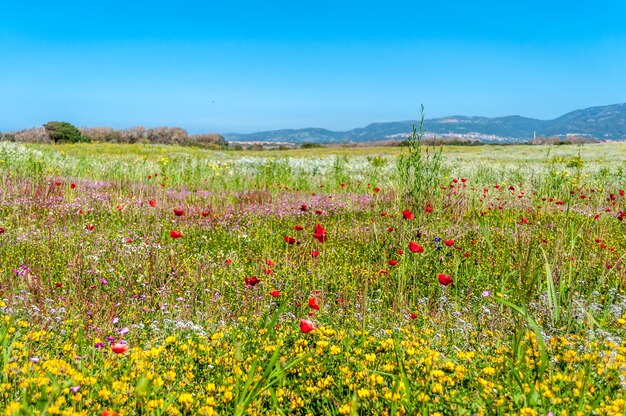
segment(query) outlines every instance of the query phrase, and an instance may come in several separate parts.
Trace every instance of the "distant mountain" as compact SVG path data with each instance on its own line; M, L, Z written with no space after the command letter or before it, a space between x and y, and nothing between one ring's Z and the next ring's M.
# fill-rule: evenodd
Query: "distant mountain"
M493 118L470 116L452 116L425 120L424 126L427 136L464 138L478 140L485 142L519 142L526 141L534 137L563 136L570 134L579 135L601 140L626 140L626 103L622 103L573 111L553 120L541 120L517 116L510 116ZM410 120L396 122L372 123L365 127L339 132L318 128L292 129L269 131L247 134L228 133L223 136L230 142L279 142L302 143L308 142L325 143L382 141L392 139L405 139L412 130L413 125L419 126L419 121Z

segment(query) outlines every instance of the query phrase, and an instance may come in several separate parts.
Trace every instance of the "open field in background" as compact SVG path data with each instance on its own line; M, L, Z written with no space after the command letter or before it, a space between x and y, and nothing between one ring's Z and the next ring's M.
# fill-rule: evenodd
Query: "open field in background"
M626 413L626 270L622 262L626 253L626 145L444 147L442 165L433 174L438 184L424 191L428 198L408 199L397 165L402 148L340 148L252 152L220 152L173 146L92 144L26 146L0 142L0 339L3 371L0 377L0 407L7 414L359 414L427 414L620 415Z

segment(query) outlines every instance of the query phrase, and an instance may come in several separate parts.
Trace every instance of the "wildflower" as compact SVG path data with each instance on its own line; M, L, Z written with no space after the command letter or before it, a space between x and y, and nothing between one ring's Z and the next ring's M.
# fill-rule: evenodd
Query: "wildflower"
M100 279L101 284L103 285L107 285L108 283L107 279L103 277L103 278Z
M299 225L295 225L294 224L293 229L297 231L301 231L305 228L304 227Z
M112 351L117 354L122 354L126 353L129 349L129 347L126 343L122 342L117 342L112 345L111 348Z
M69 387L69 389L73 394L74 392L74 394L78 392L80 388L80 385L76 385L78 386L73 386Z
M296 242L295 238L288 236L284 236L283 238L286 243L290 244L294 244Z
M398 261L396 260L389 260L388 263L390 266L396 266L398 263Z
M149 199L149 203L150 207L156 207L157 205L156 201L151 199L150 201Z
M75 183L71 183L70 186L71 189L75 189L76 188L76 184Z
M446 240L444 240L444 244L449 247L453 246L454 244L454 240L448 239Z
M275 298L278 298L280 296L281 292L278 290L272 290L271 292L270 290L270 295Z
M256 276L253 276L249 277L245 277L244 280L245 285L252 287L258 284L260 281Z
M309 208L308 207L306 204L302 204L300 208L300 211L305 212L307 212Z
M420 253L424 252L424 248L419 244L412 241L410 241L409 244L409 250L413 253Z
M489 290L486 290L482 291L482 296L484 297L488 297L490 296L490 292Z
M308 301L308 306L313 309L315 310L319 310L320 308L315 297L310 297Z
M95 229L95 225L91 224L86 224L85 229L89 230L93 230Z
M182 233L181 232L176 230L172 230L170 233L170 237L173 239L177 239L182 237Z
M118 416L118 413L116 411L110 410L103 410L100 416Z
M415 217L413 213L409 210L405 210L402 212L403 218L403 219L408 220L413 220Z
M301 332L306 333L310 332L316 329L314 324L312 321L308 320L301 319L300 322L300 328Z
M209 214L210 213L206 211L202 211L200 215L203 217L207 217Z
M6 230L2 227L0 227L0 234L3 234L5 231Z
M183 216L185 215L185 211L180 209L174 209L173 211L176 217L177 216Z
M310 253L313 258L315 258L319 256L320 252L318 251L311 251Z
M446 286L452 283L453 282L451 277L452 276L441 273L439 273L438 276L438 280L442 285Z
M314 238L323 243L323 242L327 241L327 230L319 224L315 224L315 230L313 236Z

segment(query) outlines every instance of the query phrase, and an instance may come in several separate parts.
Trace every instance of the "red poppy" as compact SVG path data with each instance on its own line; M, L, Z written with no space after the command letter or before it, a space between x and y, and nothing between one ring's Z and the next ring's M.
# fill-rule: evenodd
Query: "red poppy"
M411 241L409 243L409 250L414 253L420 253L424 252L424 248L419 244L415 242Z
M318 251L310 251L311 256L315 258L319 256L320 252Z
M411 313L410 316L411 319L415 319L419 316L415 313Z
M393 227L388 227L390 228L387 228L388 233L389 232L393 232L394 231Z
M170 233L170 237L173 239L177 239L182 237L182 233L180 231L172 230Z
M273 273L273 270L269 269L264 269L264 273L267 275L269 275Z
M56 282L55 285L56 287L61 288L62 288L62 284L58 282Z
M174 209L173 211L176 217L177 216L183 216L185 215L185 211L180 209Z
M374 189L375 194L376 192L377 194L380 190L380 188L376 187Z
M270 259L266 259L265 264L271 267L275 265L275 263Z
M408 220L413 220L415 217L413 213L409 210L405 210L402 212L403 218L403 219Z
M448 239L446 240L444 240L444 244L449 247L453 246L454 244L454 240Z
M315 225L315 230L313 236L314 238L323 243L323 242L327 241L327 230L318 223L318 224Z
M120 204L116 206L116 208L118 211L122 211L124 208L124 206Z
M390 266L396 266L398 263L398 261L396 260L389 260L388 263Z
M446 286L452 283L452 278L450 275L442 274L444 273L439 273L438 276L438 280L442 285Z
M91 224L88 224L84 227L88 230L93 230L95 229L95 225Z
M297 231L301 231L305 228L304 227L299 225L295 225L294 224L293 229Z
M156 201L151 199L150 201L149 199L149 203L150 207L156 207L157 205Z
M304 212L308 211L309 208L308 207L306 204L302 204L300 208L300 211Z
M317 209L316 211L315 209L315 214L320 215L324 214L323 213L323 211L319 209Z
M527 224L529 222L528 218L524 217L522 217L521 222L521 224Z
M306 333L310 332L316 329L314 324L312 321L308 320L301 319L300 322L300 328L301 332Z
M382 217L384 217L388 214L387 213L383 211L383 212L380 213L381 218Z
M398 249L397 252L398 254L402 255L404 253L402 249Z
M71 189L75 189L76 188L76 184L75 183L71 183L70 186Z
M294 244L296 242L295 238L288 236L284 236L284 241L289 244Z
M205 217L209 216L209 212L205 211L202 211L200 215L203 217Z
M461 180L462 183L464 183L468 180L464 177L462 177Z
M272 290L271 292L270 290L270 295L275 298L279 297L281 293L280 291L276 290Z
M619 192L620 196L624 196L625 195L625 191L622 189L620 189Z
M433 209L433 207L431 203L429 202L427 202L425 206L425 212L428 213L432 213Z
M225 260L225 264L227 265L231 265L232 263L232 259L229 258Z
M116 411L110 410L103 410L100 416L118 416L118 413Z
M122 354L126 353L129 349L129 346L126 344L121 342L117 342L112 345L111 348L112 351L117 354Z
M315 297L310 297L308 301L308 306L313 309L315 310L319 310L320 308Z
M59 181L56 181L55 184L57 187L61 185L63 183Z
M5 231L6 230L2 227L0 227L0 234L3 234Z
M256 276L253 276L249 277L245 277L244 280L245 285L252 287L258 284L260 281Z

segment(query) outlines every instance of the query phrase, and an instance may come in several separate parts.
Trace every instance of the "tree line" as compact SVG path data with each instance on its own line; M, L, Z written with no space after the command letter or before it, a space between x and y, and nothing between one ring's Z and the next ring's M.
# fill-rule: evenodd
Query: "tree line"
M216 148L226 147L228 144L222 135L214 133L195 134L191 135L184 129L177 127L164 127L148 128L141 126L137 126L126 129L114 129L110 127L98 127L78 128L67 122L50 121L42 126L8 133L0 133L0 140L17 142L40 143L68 143L91 142L134 143L171 144Z

